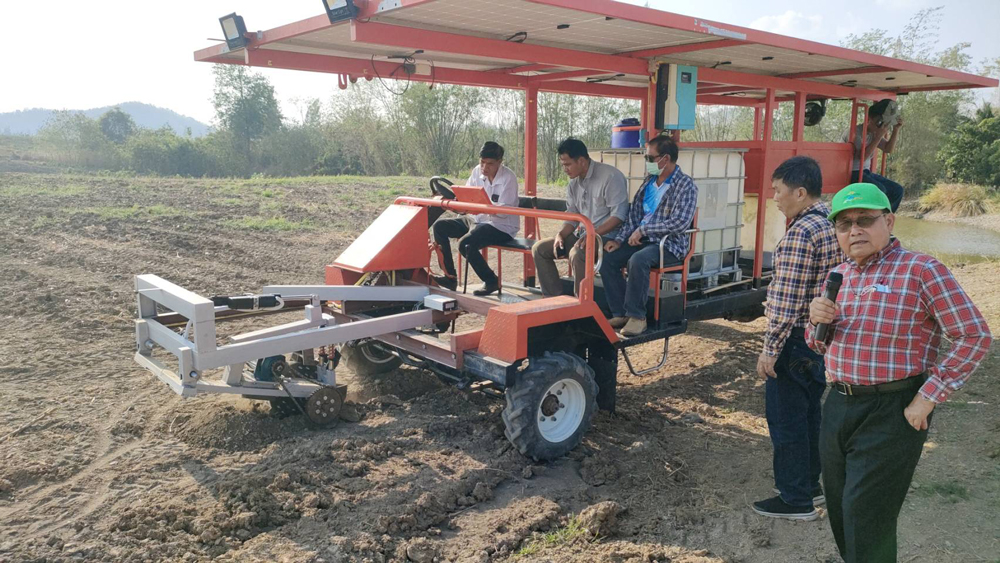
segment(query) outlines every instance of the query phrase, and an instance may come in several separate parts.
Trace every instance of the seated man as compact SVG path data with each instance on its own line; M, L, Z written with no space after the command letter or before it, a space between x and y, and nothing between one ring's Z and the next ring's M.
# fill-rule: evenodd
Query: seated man
M899 184L871 171L874 166L876 148L888 154L894 151L903 122L893 100L882 100L869 107L867 115L867 130L864 159L859 158L861 150L862 124L857 125L854 142L854 152L850 182L858 182L858 172L863 159L864 166L862 182L874 184L888 197L893 214L898 210L905 189ZM850 130L843 134L843 142L850 142Z
M697 205L698 190L693 180L676 165L678 146L670 137L662 135L649 140L646 152L646 167L649 177L637 193L631 205L625 223L613 240L607 242L600 270L609 307L612 313L611 325L625 336L634 336L646 331L646 309L651 268L660 264L659 242L665 238L663 264L678 264L688 252L689 236L683 233L690 227ZM621 271L627 264L628 270L627 285Z
M595 245L602 245L601 236L613 237L624 220L629 208L627 181L623 173L611 165L592 161L584 143L578 139L568 138L559 145L557 151L562 168L570 178L567 190L567 212L583 214L595 225ZM586 250L586 233L584 227L574 221L566 221L556 237L540 240L533 245L532 253L539 283L545 298L563 294L562 283L555 262L556 258L568 256L571 261L575 284L573 293L578 294L580 284L585 275ZM596 247L590 250L596 254Z
M435 281L442 287L452 290L457 289L457 276L450 245L450 238L460 238L459 251L484 283L482 287L474 291L474 295L483 296L496 292L499 288L498 279L479 251L488 246L509 242L519 229L520 220L518 215L504 215L480 214L472 217L466 215L456 218L436 220L432 228L435 241L441 246L445 268L445 276L436 276ZM517 207L519 202L516 175L502 163L505 149L497 143L490 141L484 144L480 152L480 163L473 170L466 185L483 187L493 205Z

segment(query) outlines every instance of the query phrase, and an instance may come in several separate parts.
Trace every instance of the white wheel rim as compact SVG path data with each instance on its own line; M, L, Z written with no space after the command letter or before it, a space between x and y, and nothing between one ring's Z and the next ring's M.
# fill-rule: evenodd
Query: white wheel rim
M393 354L383 349L377 344L369 342L364 344L359 347L362 354L371 364L382 364L390 362L393 358Z
M586 408L586 395L581 384L573 379L567 378L558 381L549 388L543 395L536 412L536 419L541 436L546 440L553 443L563 442L575 433L583 420Z

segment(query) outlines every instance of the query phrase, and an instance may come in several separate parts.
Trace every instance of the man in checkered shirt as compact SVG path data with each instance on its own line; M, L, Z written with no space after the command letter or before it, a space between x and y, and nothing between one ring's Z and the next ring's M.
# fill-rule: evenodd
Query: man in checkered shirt
M833 227L827 218L831 209L820 200L823 180L820 167L816 161L806 156L796 156L782 163L771 176L776 206L791 222L774 252L774 277L769 285L766 311L767 323L763 348L758 360L757 373L765 381L766 418L773 447L773 470L777 496L753 503L753 511L764 516L797 520L814 520L819 516L814 505L822 503L824 499L820 483L819 439L821 400L826 384L822 357L807 346L805 336L810 300L822 294L822 286L828 272L844 260Z
M830 522L841 555L847 563L876 563L897 561L897 518L922 451L934 407L947 400L951 393L961 388L989 351L992 337L985 320L946 267L933 257L904 249L891 235L894 222L888 198L874 184L852 184L835 194L829 219L834 222L839 243L849 260L834 270L844 277L835 303L820 296L811 302L807 342L825 356L827 376L833 387L824 404L820 436L821 466ZM829 324L827 339L817 341L815 324ZM943 336L953 344L945 353L939 350Z
M692 178L684 173L676 163L679 152L678 146L669 136L661 135L649 140L645 154L647 178L632 202L624 224L613 239L605 243L600 270L608 306L612 314L609 324L624 336L636 336L646 331L650 272L653 267L679 264L687 253L690 237L684 232L690 228L697 206L698 190ZM627 268L627 282L622 273L622 268ZM660 244L662 239L664 250L661 257Z

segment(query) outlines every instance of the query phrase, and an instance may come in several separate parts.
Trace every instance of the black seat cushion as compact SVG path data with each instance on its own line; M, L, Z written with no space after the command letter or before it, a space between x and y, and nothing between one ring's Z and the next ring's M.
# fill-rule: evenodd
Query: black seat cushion
M503 243L493 245L493 246L515 250L521 250L530 252L532 247L536 241L533 239L518 237Z

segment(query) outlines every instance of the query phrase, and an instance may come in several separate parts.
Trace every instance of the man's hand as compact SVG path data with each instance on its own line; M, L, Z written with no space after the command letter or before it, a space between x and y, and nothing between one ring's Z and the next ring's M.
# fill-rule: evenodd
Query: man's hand
M609 240L604 247L604 251L607 253L613 252L618 249L622 244L615 240Z
M776 373L774 367L776 363L777 357L768 356L766 353L762 352L758 357L757 366L757 374L761 379L766 381L767 377L776 378Z
M564 239L561 233L557 233L554 238L553 245L553 255L557 257L559 256L560 252L558 252L564 248Z
M896 129L901 128L904 124L902 116L898 116L897 119L896 125Z
M834 322L837 312L839 308L836 303L824 297L818 297L813 299L810 304L809 311L810 315L809 319L811 323L815 325L822 324L830 324Z
M640 228L637 228L630 236L628 239L628 244L631 246L639 246L641 243L641 239L643 235Z
M904 410L904 416L909 424L915 429L919 431L928 429L928 417L935 407L935 403L928 400L918 393Z

